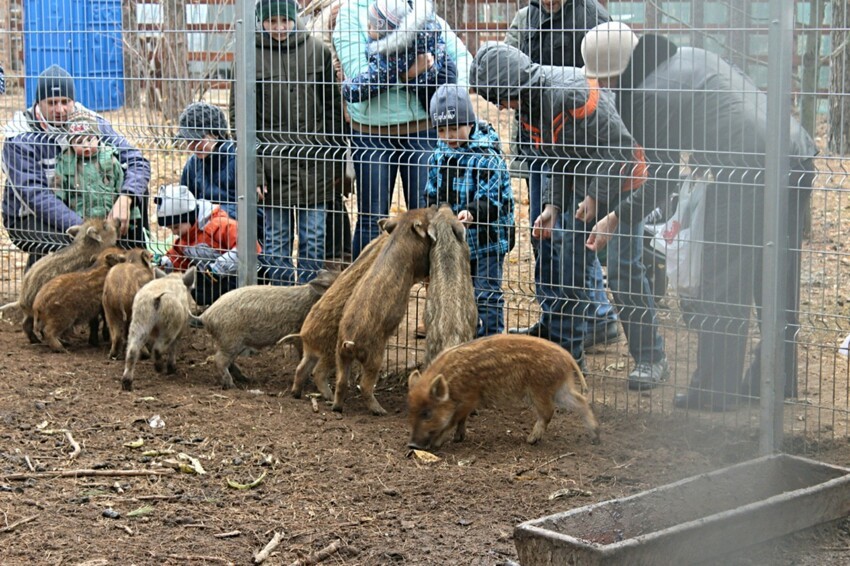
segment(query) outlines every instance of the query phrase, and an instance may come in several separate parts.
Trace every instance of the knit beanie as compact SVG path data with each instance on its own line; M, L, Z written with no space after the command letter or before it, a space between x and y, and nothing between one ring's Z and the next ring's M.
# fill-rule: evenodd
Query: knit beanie
M190 141L202 139L208 135L218 139L228 139L228 127L226 118L223 111L219 107L203 102L196 102L187 106L179 117L179 127L177 139Z
M37 103L45 99L57 97L66 97L72 100L75 98L75 89L73 79L67 71L58 65L54 64L42 72L37 79L35 97L34 101Z
M370 6L368 12L368 22L371 28L383 35L386 33L397 29L407 15L413 10L406 0L375 0Z
M436 128L447 126L457 126L471 124L476 122L476 118L469 93L467 89L453 84L445 84L438 87L431 99L429 106L432 126Z
M185 185L173 184L160 186L157 196L153 199L157 206L157 218L159 226L173 226L184 222L194 224L196 219L197 207L197 202L193 194Z
M281 16L289 20L296 21L299 11L299 4L294 0L260 0L256 7L256 11L257 17L260 22L265 21L276 16Z
M70 139L83 136L100 136L101 132L97 122L97 118L92 112L76 110L68 119L65 126Z

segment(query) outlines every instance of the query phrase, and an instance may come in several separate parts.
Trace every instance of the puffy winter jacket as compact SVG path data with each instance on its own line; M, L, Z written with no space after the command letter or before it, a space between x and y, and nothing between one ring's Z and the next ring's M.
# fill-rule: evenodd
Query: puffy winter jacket
M335 190L341 190L341 183L335 184L342 176L346 145L341 97L335 77L331 52L320 40L311 36L298 21L286 41L278 42L262 30L256 35L257 127L258 154L257 161L257 182L269 188L264 204L275 206L310 206L331 201ZM231 123L235 123L235 89L231 89Z
M29 215L34 215L42 225L55 232L64 232L72 226L82 223L83 218L57 197L52 187L57 159L67 143L67 135L57 131L45 131L35 117L33 108L16 113L5 128L2 162L6 178L2 203L2 213L4 221L8 226L11 218ZM125 177L120 193L133 197L139 210L144 210L150 177L150 165L148 160L122 136L102 116L96 116L102 142L115 148L118 153L118 159L125 171ZM75 107L81 111L87 110L78 102Z
M538 0L532 0L529 5L518 10L505 37L505 43L519 49L531 58L533 62L545 65L583 67L584 64L580 48L581 43L587 31L600 24L611 21L610 14L595 0L565 0L560 10L552 14L542 9Z
M763 184L767 135L767 96L741 71L715 54L698 48L678 47L664 37L649 34L642 37L633 52L630 64L621 77L616 91L618 107L624 121L638 142L645 148L650 166L650 182L620 203L616 210L618 217L627 223L641 218L665 201L678 182L681 152L689 152L688 165L710 171L717 180L748 185ZM791 118L791 146L792 164L813 157L817 152L813 140L797 121Z
M473 126L468 143L457 148L452 148L441 139L429 160L429 173L425 196L427 205L449 204L455 214L467 209L473 216L473 222L467 230L467 241L469 245L471 258L502 257L508 253L514 236L514 203L508 168L502 153L499 137L491 125L485 122L478 122Z
M552 171L551 183L544 188L542 198L543 204L553 204L564 211L570 189L582 196L588 195L609 206L619 201L623 191L638 188L645 178L645 164L640 157L642 153L625 127L616 110L613 94L598 87L595 81L589 81L578 68L542 66L531 62L528 56L515 48L499 43L484 44L476 55L470 71L470 80L477 93L496 105L501 101L518 100L520 125L527 132L533 152L540 154L550 163Z
M119 194L124 180L124 172L117 157L117 151L109 145L100 144L96 153L90 157L78 157L71 147L62 152L57 160L55 172L55 181L58 187L57 196L80 216L85 218L98 217L103 218L107 216ZM138 208L133 208L133 219L142 218Z

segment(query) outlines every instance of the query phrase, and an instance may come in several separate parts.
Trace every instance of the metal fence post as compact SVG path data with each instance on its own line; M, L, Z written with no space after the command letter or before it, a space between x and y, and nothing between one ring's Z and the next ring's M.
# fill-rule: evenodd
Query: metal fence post
M767 133L764 210L763 300L761 316L761 413L760 452L768 455L780 449L783 436L783 413L785 365L783 357L785 316L788 279L789 252L786 238L788 227L788 179L789 167L792 57L794 14L794 3L787 0L771 0L768 45Z
M255 166L256 152L256 89L255 70L256 64L254 12L254 3L247 1L238 2L236 29L236 68L235 81L232 87L236 93L235 97L237 150L236 154L237 176L238 252L239 256L238 277L240 286L255 284L257 280L257 253L255 244L257 231L257 178Z

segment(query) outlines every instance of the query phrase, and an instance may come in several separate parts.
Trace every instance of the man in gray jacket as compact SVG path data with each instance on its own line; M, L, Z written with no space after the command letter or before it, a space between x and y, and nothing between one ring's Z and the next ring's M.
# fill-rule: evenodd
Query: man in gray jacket
M543 210L534 221L533 237L552 238L554 264L552 282L537 285L544 319L549 329L550 339L562 345L581 363L586 323L584 315L589 298L585 284L587 270L596 256L584 246L589 227L576 209L589 196L602 209L613 207L622 197L623 192L639 187L645 165L640 158L641 153L617 113L611 93L602 91L577 68L544 66L533 63L527 55L508 45L492 43L483 46L476 55L470 70L470 82L476 92L492 103L517 110L522 128L527 131L535 150L546 159L552 171L551 180L542 191ZM639 222L632 226L624 227L615 252L609 255L609 280L636 367L628 378L632 389L649 389L666 379L667 364L655 319L655 308L642 260ZM560 219L561 226L573 225L571 230L554 228Z
M586 32L598 24L610 21L609 13L595 0L531 0L528 5L518 10L505 36L504 43L522 51L535 63L546 65L580 67L584 65L580 50L581 42ZM585 349L619 340L619 326L616 313L608 298L604 283L602 269L598 259L594 259L593 264L588 267L588 279L585 285L588 291L590 302L586 311L588 326L584 345ZM550 175L546 161L537 154L528 136L516 121L512 148L518 160L526 163L528 172L527 181L529 196L529 218L536 218L542 210L541 195ZM550 279L554 262L550 240L531 238L535 259L535 283L546 284ZM524 334L548 338L549 333L544 321L539 320L528 328L510 328L509 333ZM567 231L573 227L569 224L561 227Z
M661 36L648 34L639 39L625 24L617 23L599 26L587 34L582 46L587 74L615 91L620 114L637 141L645 147L650 166L649 181L623 201L595 227L588 242L594 250L604 248L608 234L620 223L634 222L663 202L677 189L682 153L687 151L689 168L704 170L714 178L707 197L700 300L694 302L700 327L696 368L688 391L675 397L675 406L721 411L735 407L741 383L752 302L760 303L766 137L766 95L742 72L713 53L697 48L679 47ZM787 193L789 212L788 240L782 243L794 252L791 264L792 282L786 299L785 397L796 396L796 349L793 345L799 326L797 315L802 217L814 178L815 143L796 120L791 121L791 176ZM744 392L757 394L759 374L757 364L749 369Z

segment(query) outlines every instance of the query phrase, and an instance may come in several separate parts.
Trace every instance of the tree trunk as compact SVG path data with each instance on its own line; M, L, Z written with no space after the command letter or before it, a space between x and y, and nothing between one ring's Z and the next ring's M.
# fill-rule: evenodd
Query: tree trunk
M850 153L850 71L850 28L850 22L848 18L850 14L846 0L832 0L832 22L831 43L834 50L830 62L831 80L829 102L829 149L835 154L844 156Z
M158 53L158 57L161 68L161 77L159 93L159 101L160 109L167 120L176 120L182 110L188 103L191 97L191 90L187 84L189 76L188 67L188 57L186 13L186 0L161 0L161 6L163 26Z
M146 59L142 50L142 45L139 39L139 33L136 16L138 0L123 0L122 5L123 52L124 74L125 105L129 107L138 107L141 103L141 82L147 75L145 64Z

